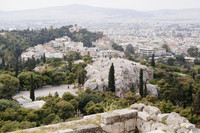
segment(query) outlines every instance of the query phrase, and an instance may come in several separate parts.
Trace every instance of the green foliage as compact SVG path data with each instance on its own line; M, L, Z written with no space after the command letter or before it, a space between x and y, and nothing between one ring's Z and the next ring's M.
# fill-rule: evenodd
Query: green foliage
M98 96L94 94L90 93L84 93L80 95L79 104L79 109L83 110L83 109L87 104L88 102L93 101L94 103L98 103L102 101L102 99Z
M112 64L109 71L108 80L108 90L113 91L111 92L115 92L115 74L114 76L115 72L113 62Z
M4 98L7 99L11 99L11 97L15 94L18 89L19 85L19 80L16 78L8 74L2 74L0 77L0 99Z
M166 49L166 52L170 52L171 51L169 46L167 44L163 44L162 48Z
M152 54L151 62L151 66L154 67L155 67L155 63L154 54Z
M16 101L13 101L4 99L0 99L0 112L2 112L6 110L8 108L12 108L16 110L21 107L20 106Z
M188 54L192 57L196 57L199 56L200 53L198 52L198 48L190 48L187 50Z
M30 81L31 79L30 83L31 87L30 88L30 98L33 102L35 99L35 94L34 90L35 90L34 86L33 75L31 73L31 77Z
M74 112L73 114L74 110L74 108L72 104L66 101L62 100L56 104L58 109L58 114L61 118L66 119L74 116Z
M140 69L139 83L139 93L142 98L143 96L143 69Z
M124 51L122 46L118 45L115 43L113 45L112 43L112 48L119 51Z
M66 101L70 101L70 100L74 99L75 96L68 92L65 92L62 97L62 99Z
M170 103L169 99L166 103L166 100L162 100L162 101L158 106L162 113L168 113L172 112L175 108L175 107L171 101Z
M31 75L33 75L34 86L37 88L41 86L42 86L42 77L41 76L36 74L32 72L23 72L18 75L19 82L20 80L20 85L21 89L26 90L30 89L31 85L30 87L31 81Z

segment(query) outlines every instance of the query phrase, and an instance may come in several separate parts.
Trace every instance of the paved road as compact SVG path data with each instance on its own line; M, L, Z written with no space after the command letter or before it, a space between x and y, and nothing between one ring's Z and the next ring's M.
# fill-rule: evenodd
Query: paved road
M77 89L73 89L74 85L60 85L61 86L46 86L39 89L35 90L35 97L44 96L48 96L49 94L49 93L53 95L54 95L55 92L59 92L58 93L60 97L64 94L62 93L69 92L73 94L74 95L78 95L75 93L79 90ZM17 94L15 95L17 96L19 96L23 95L27 97L30 97L30 92L28 91L21 91ZM69 86L69 90L68 87L68 86Z

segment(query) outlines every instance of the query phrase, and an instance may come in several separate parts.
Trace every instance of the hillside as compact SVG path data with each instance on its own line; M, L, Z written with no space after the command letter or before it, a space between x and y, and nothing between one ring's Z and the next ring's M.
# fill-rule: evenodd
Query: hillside
M192 9L172 10L168 10L148 11L144 12L132 10L122 9L103 8L97 7L93 7L91 6L74 4L74 5L63 6L46 8L38 9L26 10L16 11L4 12L0 12L0 20L5 22L8 21L57 21L61 20L72 21L85 20L83 21L94 20L100 20L104 19L105 20L109 19L109 20L130 19L196 19L200 18L200 9Z

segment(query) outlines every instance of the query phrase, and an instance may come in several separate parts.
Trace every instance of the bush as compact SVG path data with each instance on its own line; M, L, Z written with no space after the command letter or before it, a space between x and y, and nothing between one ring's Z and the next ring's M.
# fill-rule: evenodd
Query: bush
M80 95L79 105L79 109L82 110L83 110L83 109L86 105L88 102L93 101L94 103L98 103L102 101L102 100L98 95L92 94L84 93Z
M20 104L15 101L10 100L0 99L0 112L2 112L6 110L8 108L12 108L16 110L20 108Z
M69 101L75 98L75 96L68 92L65 92L62 97L63 100L68 101Z

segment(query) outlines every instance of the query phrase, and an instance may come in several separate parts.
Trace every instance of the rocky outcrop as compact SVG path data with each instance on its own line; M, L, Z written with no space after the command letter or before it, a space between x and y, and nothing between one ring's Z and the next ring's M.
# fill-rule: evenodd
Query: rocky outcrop
M132 133L136 131L137 129L141 133L190 133L194 132L195 133L199 132L199 129L196 129L194 125L190 123L187 119L174 112L166 114L161 114L161 111L157 108L153 106L148 106L144 104L133 104L129 108L117 110L110 112L103 113L86 116L82 119L74 121L67 122L50 125L23 130L24 132L28 132L41 131L51 133L107 133Z
M88 87L92 89L92 90L97 89L98 91L102 91L106 89L108 86L108 76L110 67L112 63L114 64L115 72L115 77L116 95L120 97L124 97L126 92L128 92L128 91L132 85L136 88L139 86L139 77L140 69L143 69L143 79L146 83L147 82L153 78L153 71L148 68L147 66L141 65L138 63L133 62L125 59L117 58L110 58L112 59L106 58L97 58L93 63L89 65L85 68L87 72L87 81L86 81L84 86L85 88ZM151 85L147 85L148 89L148 91L150 94L157 95L157 89L155 86Z

